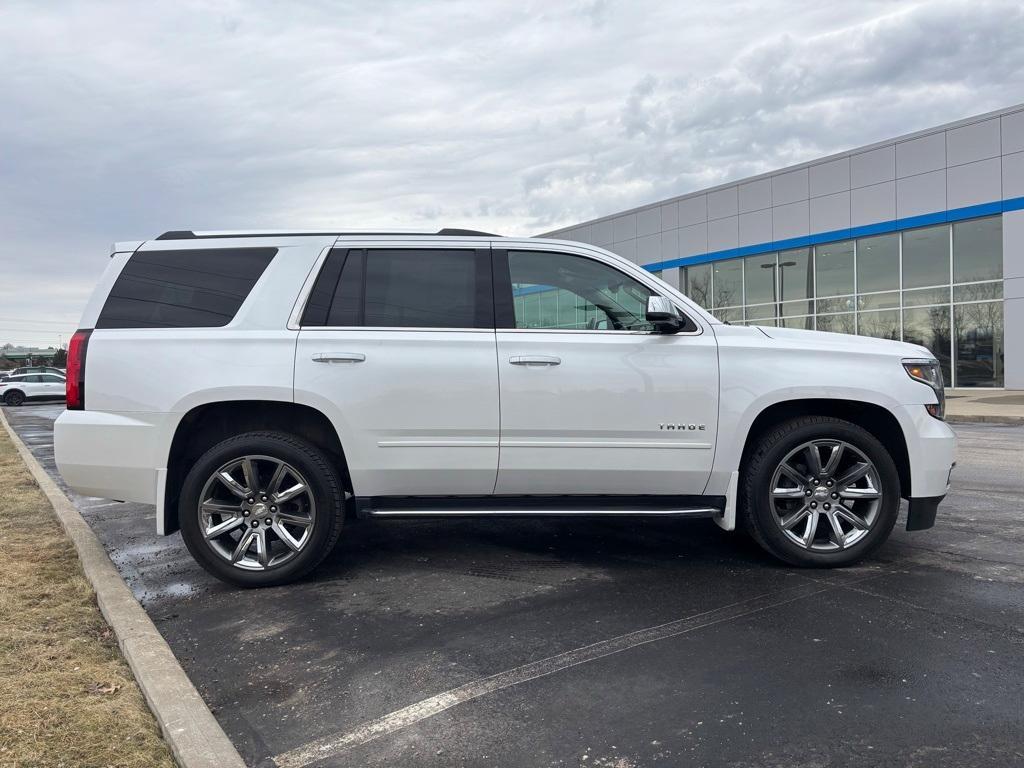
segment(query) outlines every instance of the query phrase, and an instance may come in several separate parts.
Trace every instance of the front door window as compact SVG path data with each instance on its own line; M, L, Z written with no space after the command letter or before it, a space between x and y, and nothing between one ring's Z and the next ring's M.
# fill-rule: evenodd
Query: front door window
M645 319L647 300L655 292L610 266L588 258L560 253L529 251L509 251L508 259L514 302L516 328L564 330L608 330L651 331L654 327Z

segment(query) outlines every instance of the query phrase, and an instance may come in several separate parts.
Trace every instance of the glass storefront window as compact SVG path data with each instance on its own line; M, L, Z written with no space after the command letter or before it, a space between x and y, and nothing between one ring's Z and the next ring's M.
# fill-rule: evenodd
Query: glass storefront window
M553 328L558 327L559 323L558 314L558 292L554 290L546 290L536 295L539 302L539 327L546 328Z
M727 322L810 329L908 341L927 347L940 361L947 386L1003 386L1003 336L1002 221L999 215L826 244L687 267L679 272L689 296Z
M799 301L785 302L780 305L781 316L793 316L811 314L813 311L813 301L802 300L804 301Z
M907 231L902 234L903 242L903 289L950 284L949 245L949 225L938 226Z
M839 333L855 334L855 317L853 313L848 313L821 315L817 315L817 330Z
M856 255L857 277L857 293L866 293L899 289L899 235L895 233L860 239L857 242Z
M997 301L954 306L955 349L956 361L956 386L961 387L979 386L994 387L1003 387L1003 304Z
M945 306L909 309L903 311L903 341L921 345L929 349L939 361L942 368L945 382L951 382L950 369L950 305Z
M763 305L747 306L745 312L746 320L761 321L770 319L774 321L776 313L776 304L761 304Z
M955 303L993 299L999 299L1003 298L1003 284L1001 280L994 282L959 285L953 286L953 300Z
M912 290L903 291L903 302L905 307L938 304L950 304L950 289L945 287L943 288L936 288Z
M815 247L816 295L822 297L850 294L854 293L854 248L853 241L844 241Z
M686 285L685 294L703 308L708 309L711 305L711 291L712 265L708 263L686 267Z
M714 301L714 307L722 307L741 306L743 302L742 296L743 286L743 259L732 259L713 263L714 271L713 283Z
M816 302L816 311L820 314L826 313L851 312L855 309L855 300L853 296L846 296L828 299L818 299Z
M895 340L899 340L901 332L900 323L900 310L885 310L858 313L858 331L859 335Z
M776 254L768 254L744 258L745 292L745 302L748 306L759 304L776 302L776 275L777 263Z
M791 300L812 298L814 294L813 289L814 285L811 252L809 248L801 248L778 253L780 295L778 300L783 302Z
M999 279L1003 277L1002 270L1002 219L998 216L989 218L958 222L953 225L953 280L958 283Z
M877 309L900 308L900 293L897 291L878 293L857 296L857 303L858 309L866 310Z
M782 318L779 323L781 327L809 330L814 330L814 316L804 316L802 317L790 317Z

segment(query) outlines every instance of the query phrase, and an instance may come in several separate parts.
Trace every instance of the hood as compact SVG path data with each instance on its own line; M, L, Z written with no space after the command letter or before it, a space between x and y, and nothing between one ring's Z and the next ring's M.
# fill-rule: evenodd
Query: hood
M921 358L934 359L935 355L925 347L909 343L841 333L784 328L755 326L768 337L795 346L836 350L846 349L850 351L883 354L904 358Z

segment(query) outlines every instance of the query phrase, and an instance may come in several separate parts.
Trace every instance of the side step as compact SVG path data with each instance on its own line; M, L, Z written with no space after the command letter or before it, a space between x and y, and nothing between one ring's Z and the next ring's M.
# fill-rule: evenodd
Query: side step
M490 496L460 497L365 497L356 499L357 514L361 517L388 518L413 517L464 517L483 516L523 517L540 516L584 517L633 516L708 518L722 514L726 498L711 496Z

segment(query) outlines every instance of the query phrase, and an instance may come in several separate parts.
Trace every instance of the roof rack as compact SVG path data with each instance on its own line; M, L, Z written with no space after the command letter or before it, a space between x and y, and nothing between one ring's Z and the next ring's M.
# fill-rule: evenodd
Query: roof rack
M332 231L328 232L312 231L251 231L229 232L205 232L197 233L191 230L174 230L165 232L158 236L155 240L182 240L280 236L340 236L344 235L391 236L429 236L452 237L462 236L475 237L500 237L500 235L475 230L452 228L443 228L436 232L346 232Z

